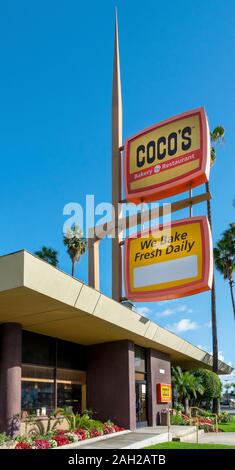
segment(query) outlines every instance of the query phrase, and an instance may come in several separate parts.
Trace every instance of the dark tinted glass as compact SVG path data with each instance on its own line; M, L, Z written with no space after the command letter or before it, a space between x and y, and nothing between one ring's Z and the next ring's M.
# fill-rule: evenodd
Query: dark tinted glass
M54 367L55 365L55 361L56 343L54 338L49 337L42 335L30 332L23 330L22 335L22 362L25 363L39 365L44 365Z
M71 343L66 341L58 340L57 347L57 367L72 369L79 370L86 370L86 347L79 345L75 343Z

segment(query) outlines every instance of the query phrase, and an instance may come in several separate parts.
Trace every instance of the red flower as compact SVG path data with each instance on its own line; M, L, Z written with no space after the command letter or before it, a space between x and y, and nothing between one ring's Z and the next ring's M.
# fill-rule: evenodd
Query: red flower
M26 442L18 442L15 447L15 449L31 449L31 445Z
M40 439L36 440L35 439L34 444L36 449L48 449L50 448L50 444L49 441Z
M90 432L90 438L92 438L97 437L101 435L101 432L97 431L96 429L92 429Z
M115 431L113 427L108 425L104 425L103 430L104 434L109 434L114 432Z
M90 432L87 430L81 429L77 429L73 432L79 437L80 437L81 440L84 440L90 437Z
M126 430L125 429L125 428L117 426L118 425L114 425L114 432L118 432Z
M56 441L58 446L61 446L66 445L70 443L69 439L63 435L62 434L62 433L58 435L55 435L53 439Z

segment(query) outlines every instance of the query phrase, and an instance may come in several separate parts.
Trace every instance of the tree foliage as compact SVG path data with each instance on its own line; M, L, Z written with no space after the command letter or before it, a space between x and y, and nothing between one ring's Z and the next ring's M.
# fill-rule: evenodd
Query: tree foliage
M219 376L215 373L206 369L199 369L192 371L192 373L196 379L199 379L204 391L202 394L200 392L199 394L203 400L204 400L208 403L215 398L219 399L221 397L222 389L222 385Z
M81 256L81 255L85 253L87 248L87 241L83 236L83 234L78 225L73 225L70 229L69 228L63 238L64 245L67 247L67 252L69 255L71 259L72 263L72 276L74 276L74 271L75 263L79 261Z
M192 398L196 398L198 394L204 394L204 388L200 378L195 376L191 373L189 371L183 372L181 368L178 366L172 369L172 382L174 389L177 393L179 402L186 398L188 399Z
M58 252L55 250L49 247L44 246L41 248L42 249L35 252L35 255L52 265L54 266L58 266Z
M215 265L217 269L229 283L232 303L234 316L235 319L235 304L233 290L233 284L234 286L233 277L233 273L235 269L235 223L231 223L228 229L224 231L221 239L216 243L216 247L214 249L214 255Z
M210 132L211 144L211 166L215 163L216 157L216 153L215 144L220 143L223 141L225 133L225 130L223 126L219 125L218 126L214 128L214 130Z

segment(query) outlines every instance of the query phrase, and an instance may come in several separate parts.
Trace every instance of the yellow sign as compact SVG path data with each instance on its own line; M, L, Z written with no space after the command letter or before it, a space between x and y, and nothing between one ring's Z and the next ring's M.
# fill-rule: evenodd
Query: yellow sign
M126 194L127 200L135 202L142 200L147 201L160 199L187 190L190 185L192 187L207 181L209 174L209 131L206 116L204 111L201 107L200 109L182 114L147 129L128 139L125 145L125 178Z
M171 402L172 398L172 388L170 384L157 384L157 401L160 403L167 403Z
M194 218L171 222L172 225L155 231L147 237L138 233L135 238L127 238L125 242L125 283L126 295L129 299L143 301L151 301L177 298L207 290L211 287L212 277L212 251L211 236L208 222L206 217L192 217Z

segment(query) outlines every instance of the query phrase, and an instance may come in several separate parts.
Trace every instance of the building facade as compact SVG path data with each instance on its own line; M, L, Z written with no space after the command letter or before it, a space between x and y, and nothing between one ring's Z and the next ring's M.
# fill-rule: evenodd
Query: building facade
M24 250L11 255L0 257L0 431L16 432L17 417L24 412L35 413L39 410L47 414L58 408L70 408L76 413L92 410L96 419L106 420L110 419L119 425L129 429L134 429L139 426L153 426L161 423L161 411L171 406L170 402L162 403L157 393L158 384L171 384L171 365L179 364L184 369L203 367L211 368L212 362L211 356L142 316L33 256ZM220 373L231 373L231 368L224 363L220 363Z

